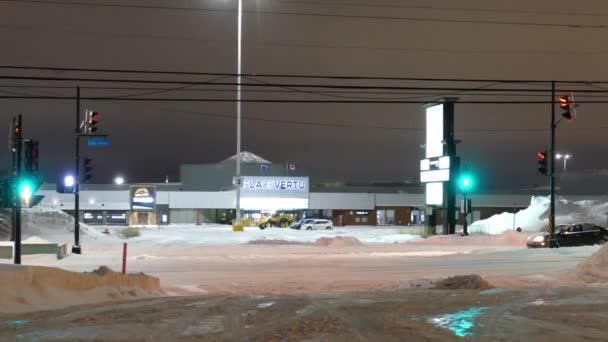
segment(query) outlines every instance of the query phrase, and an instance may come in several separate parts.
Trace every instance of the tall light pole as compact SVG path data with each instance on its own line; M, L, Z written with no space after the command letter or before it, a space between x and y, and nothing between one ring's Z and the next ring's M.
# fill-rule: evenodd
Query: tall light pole
M565 173L567 166L567 160L573 157L572 156L571 154L559 154L559 153L555 155L555 157L558 161L559 160L563 159L563 170Z
M242 62L242 0L238 0L238 24L237 59L237 129L236 133L237 137L236 156L236 218L235 226L241 227L241 208L240 204L241 190L241 113L242 109L241 100L241 84Z

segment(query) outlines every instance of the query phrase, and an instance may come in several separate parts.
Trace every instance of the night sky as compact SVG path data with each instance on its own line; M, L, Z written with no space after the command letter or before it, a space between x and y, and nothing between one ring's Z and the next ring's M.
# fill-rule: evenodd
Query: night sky
M303 1L245 0L243 72L254 74L338 75L483 79L608 80L606 64L608 27L559 27L552 24L608 25L608 4L604 1L457 1L319 0ZM200 8L228 11L208 11L44 4L39 1L0 1L0 65L40 66L236 73L236 11L236 0L192 1L101 1L65 0L82 3ZM363 181L402 181L416 179L424 141L424 114L421 104L304 104L244 103L243 148L275 162L290 161L310 170L313 181L338 180ZM217 162L235 154L235 103L83 101L82 107L102 112L101 131L110 134L111 147L100 149L83 148L83 155L93 157L95 165L94 183L110 182L119 172L130 182L177 180L179 164ZM541 185L547 181L537 173L535 153L549 145L549 133L541 130L549 128L549 105L460 104L456 106L456 137L463 140L457 148L465 164L479 174L484 190L510 190ZM6 132L12 115L23 113L25 135L41 140L41 167L50 181L73 164L74 101L0 99L0 131ZM585 104L578 107L579 120L559 125L557 149L574 155L567 168L573 172L608 168L605 137L608 119L604 114L608 104ZM0 70L1 75L72 77L143 77L87 73ZM42 95L74 95L74 89L1 88L2 92ZM325 96L283 93L245 93L245 98L337 99ZM184 92L153 95L218 98L234 98L234 92ZM83 90L85 96L119 96L143 93L135 90ZM529 25L466 23L441 21L446 20L536 23ZM36 81L0 80L1 85L43 84ZM496 97L470 97L459 95L463 100L502 100ZM431 86L428 82L384 83L382 84ZM9 151L4 147L0 162L9 165ZM405 99L417 94L373 95ZM367 18L318 16L309 14L334 14ZM484 83L465 83L451 86L479 87ZM54 86L75 86L76 82L56 82ZM306 13L310 15L293 15L250 12ZM423 18L436 20L403 20L395 17ZM180 77L202 81L211 77ZM441 92L421 99L435 100ZM170 76L148 76L164 80Z

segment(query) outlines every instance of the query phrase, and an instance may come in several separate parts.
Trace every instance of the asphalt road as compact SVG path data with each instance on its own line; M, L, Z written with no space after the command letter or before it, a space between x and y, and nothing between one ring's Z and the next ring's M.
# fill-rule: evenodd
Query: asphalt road
M475 290L407 290L383 292L276 296L185 297L157 298L132 302L78 307L52 311L0 317L0 340L5 341L299 341L447 341L455 340L504 341L604 341L608 339L604 328L608 317L608 288L542 288Z

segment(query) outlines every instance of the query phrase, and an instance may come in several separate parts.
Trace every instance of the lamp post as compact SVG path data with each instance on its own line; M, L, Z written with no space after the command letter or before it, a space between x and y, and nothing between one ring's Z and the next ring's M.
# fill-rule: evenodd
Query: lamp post
M561 154L559 153L555 155L555 157L558 161L559 160L563 159L563 170L565 173L567 166L567 160L573 157L572 156L571 154Z
M242 109L241 98L241 84L242 62L242 13L243 9L242 4L242 0L238 0L238 13L237 24L238 28L237 49L237 124L236 133L237 137L236 150L236 183L235 181L236 189L236 221L233 230L237 231L242 229L241 222L241 207L240 203L241 191L241 113Z

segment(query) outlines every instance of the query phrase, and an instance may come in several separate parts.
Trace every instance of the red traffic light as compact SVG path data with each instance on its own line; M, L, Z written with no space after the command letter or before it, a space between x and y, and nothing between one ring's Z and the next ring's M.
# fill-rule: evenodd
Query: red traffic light
M541 152L537 152L538 161L537 159L538 165L538 170L541 174L546 175L547 175L547 158L546 160L547 152L545 151Z
M93 112L91 115L91 124L97 124L100 120L100 113L98 112Z
M546 158L546 152L537 152L537 155L539 159L539 161L541 160L545 160Z
M559 96L558 100L559 102L559 106L563 109L569 109L570 105L570 99L568 95L561 95L563 96Z
M561 95L558 97L558 101L560 108L564 111L561 116L569 121L570 121L576 118L576 111L574 102L573 98L574 94L570 93L571 94Z

